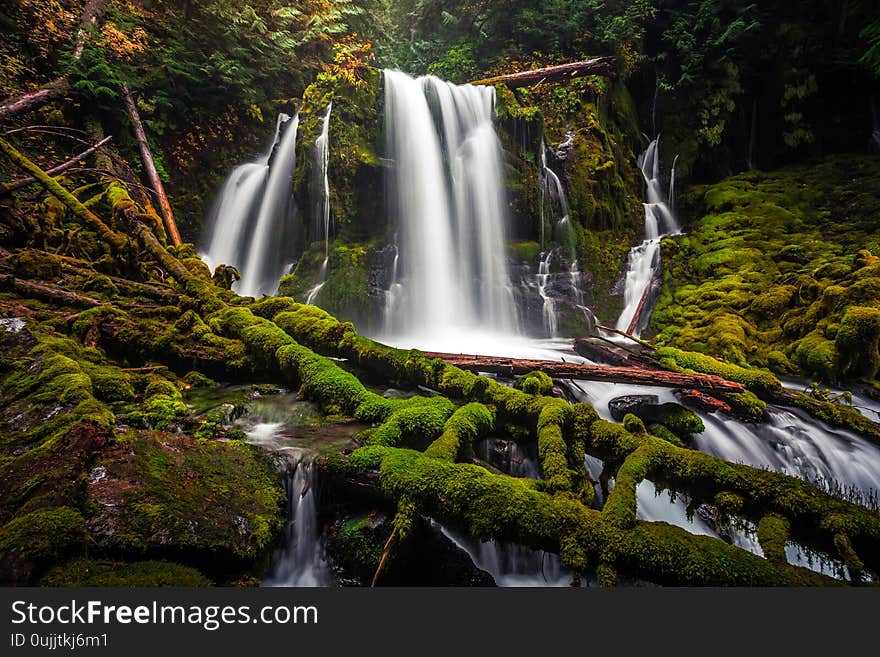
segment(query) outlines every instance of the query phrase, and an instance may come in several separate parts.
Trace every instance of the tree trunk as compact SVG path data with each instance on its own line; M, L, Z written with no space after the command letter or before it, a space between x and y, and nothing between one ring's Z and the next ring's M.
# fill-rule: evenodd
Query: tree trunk
M617 345L609 340L609 346L599 344L596 340L605 340L601 338L576 338L573 347L575 352L589 360L613 366L640 367L646 369L662 369L656 360L638 353L621 345Z
M97 143L93 146L69 160L51 169L45 171L46 175L54 177L74 166L96 151L113 138L108 136ZM0 186L0 194L4 194L39 181L33 177L26 177Z
M584 364L487 356L425 352L427 358L439 358L464 370L510 375L522 375L538 369L552 377L667 387L686 388L718 392L744 392L744 386L712 375L692 375L660 370L653 370L640 367L621 367L590 365Z
M653 276L643 294L638 306L626 332L626 333L631 335L635 333L639 320L650 298L655 285L659 282L658 276Z
M511 74L497 76L476 81L471 83L478 85L491 85L504 84L511 88L536 85L546 81L563 81L590 75L599 75L613 78L616 74L613 57L600 57L593 59L542 68Z
M136 138L139 144L141 155L150 184L157 196L167 232L173 245L181 245L181 239L174 218L173 213L162 183L157 171L136 106L127 85L123 85L124 100L132 123Z

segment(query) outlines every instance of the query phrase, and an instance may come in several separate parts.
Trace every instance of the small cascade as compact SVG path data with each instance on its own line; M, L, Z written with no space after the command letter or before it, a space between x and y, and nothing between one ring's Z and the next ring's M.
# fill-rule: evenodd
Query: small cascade
M329 140L329 127L332 108L332 102L329 102L322 124L322 132L315 142L314 157L314 163L318 193L316 194L315 211L316 225L314 234L323 236L324 244L324 259L319 271L318 282L307 294L306 305L313 305L318 294L325 285L329 262L330 214L330 194L328 173L330 149Z
M578 266L574 232L570 220L570 213L567 198L559 176L549 167L547 154L548 148L542 137L540 145L539 183L540 201L540 238L541 250L537 263L537 273L531 266L525 271L521 281L521 294L530 299L526 306L532 314L537 310L536 302L540 302L542 337L556 338L559 334L560 313L564 304L575 307L583 306L583 294L580 288L581 274ZM564 270L556 274L550 272L554 257L563 266L568 266L567 277ZM527 314L525 325L534 333L538 327ZM566 142L559 147L563 150L570 147L574 136L569 134ZM547 233L547 226L552 230L552 242Z
M662 188L660 177L659 137L649 143L645 152L639 156L638 163L646 183L646 199L643 204L645 213L645 240L631 250L628 259L628 269L625 281L624 308L616 324L616 329L639 336L648 316L643 310L648 304L651 294L659 283L657 276L660 265L660 242L663 236L678 232L680 228ZM675 194L674 175L670 183L670 193Z
M288 518L284 546L275 553L270 573L261 585L269 587L313 587L328 586L333 583L329 567L323 555L323 548L318 523L316 500L316 478L317 468L311 460L302 459L293 464L285 479L285 486L288 497Z
M386 105L385 109L390 201L396 212L400 235L400 269L393 298L395 303L384 331L387 335L419 340L447 339L451 333L470 331L476 326L510 335L516 331L516 319L506 253L507 200L501 146L494 129L494 89L469 85L456 86L431 76L415 79L399 71L384 71Z
M395 234L395 241L393 245L394 256L392 262L390 277L390 282L385 292L384 315L383 320L386 327L392 325L398 306L402 291L402 287L398 281L400 252L397 242L397 237Z
M293 210L292 189L296 158L295 148L299 118L281 114L278 118L275 135L270 149L254 163L245 164L235 168L222 188L213 214L209 221L207 246L199 252L212 269L220 264L234 265L242 274L242 279L233 286L240 295L254 296L276 293L278 282L293 254L293 244L290 218Z
M537 276L538 290L540 296L543 301L543 320L545 330L551 338L557 337L558 331L558 320L556 310L556 304L553 298L548 295L546 290L548 281L550 274L550 260L553 252L549 251L545 254L542 253Z
M309 290L306 300L306 305L313 305L314 302L318 294L326 283L327 270L329 262L329 258L325 257L320 268L318 278L318 283Z

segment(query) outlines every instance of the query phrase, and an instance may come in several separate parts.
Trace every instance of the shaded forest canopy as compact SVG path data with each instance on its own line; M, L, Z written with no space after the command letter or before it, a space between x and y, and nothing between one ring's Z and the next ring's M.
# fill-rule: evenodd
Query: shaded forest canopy
M334 505L354 514L333 530L345 561L362 582L406 577L393 552L425 537L428 518L459 528L475 539L506 541L557 554L575 582L693 585L826 585L841 581L788 563L784 547L794 541L838 560L850 584L868 583L880 567L880 516L871 497L710 456L694 448L704 423L694 411L677 404L660 419L633 411L619 423L603 420L588 402L568 403L550 377L520 362L505 382L467 371L467 360L395 349L371 340L379 320L377 271L394 231L383 203L382 68L494 84L510 206L509 260L533 263L543 247L537 229L540 149L546 144L571 206L571 248L587 282L583 301L606 323L619 313L627 253L643 237L643 180L635 162L647 136L661 135L669 160L676 154L685 235L664 238L662 291L645 341L637 374L719 395L702 402L747 422L766 422L768 405L783 405L880 445L880 425L817 384L804 393L783 389L780 376L860 388L876 398L880 368L880 168L880 11L875 0L739 3L720 0L252 1L9 0L0 13L0 581L14 585L257 584L282 537L286 507L278 457L250 445L226 418L194 411L193 396L224 383L243 385L256 397L283 386L315 406L325 429L354 438L321 453L321 470ZM293 192L302 226L300 252L277 297L251 298L233 293L234 267L209 269L195 251L218 189L231 168L263 151L279 113L299 112L302 136ZM719 526L753 525L763 555L637 515L637 485L645 480L689 499L688 512L709 508ZM314 230L312 148L330 100L331 235L326 246ZM494 435L535 450L542 479L507 476L478 457L474 445ZM600 62L601 74L509 84L525 71L587 61ZM567 306L560 313L563 334L586 332L581 311ZM586 455L603 461L604 500L583 468ZM330 273L314 307L303 303L326 257Z

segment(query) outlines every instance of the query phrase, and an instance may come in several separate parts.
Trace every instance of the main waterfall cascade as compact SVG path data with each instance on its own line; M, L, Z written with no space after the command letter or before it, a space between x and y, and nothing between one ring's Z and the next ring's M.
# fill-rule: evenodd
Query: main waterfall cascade
M293 178L296 164L296 141L299 123L299 114L292 117L280 113L271 147L257 161L236 167L222 188L213 215L208 222L209 237L206 248L199 254L213 270L219 264L234 265L242 274L241 280L233 287L240 295L257 296L276 293L280 279L293 258L292 201Z
M517 323L506 255L507 204L501 147L494 128L494 88L468 85L457 86L430 76L415 79L399 71L384 71L387 155L391 164L389 179L390 202L399 225L399 267L388 301L386 335L418 339L420 345L478 329L507 334L515 334Z
M674 192L674 163L670 188L670 197L665 197L660 178L659 137L650 142L646 150L638 157L638 163L646 184L646 198L643 204L645 213L645 240L630 252L628 260L628 268L625 280L624 308L616 324L616 329L638 336L646 325L650 314L641 312L659 285L658 273L660 265L660 242L664 236L679 232L679 225L670 206L674 201L671 197Z

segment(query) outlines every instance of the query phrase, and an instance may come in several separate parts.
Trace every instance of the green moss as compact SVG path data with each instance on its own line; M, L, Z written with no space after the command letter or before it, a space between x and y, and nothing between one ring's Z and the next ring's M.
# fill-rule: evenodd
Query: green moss
M84 548L86 540L86 523L81 514L72 508L64 506L41 509L15 518L0 528L0 554L10 554L16 558L39 564L49 564Z
M131 563L77 559L54 568L44 575L40 582L40 586L61 587L202 587L211 586L212 582L196 570L176 563L161 561L147 561Z
M785 545L790 531L790 524L786 518L777 514L768 514L761 519L758 525L757 536L760 545L765 557L772 563L779 564L786 563Z
M874 378L880 368L880 312L880 308L851 307L846 310L836 334L835 345L840 356L840 367L843 374L855 378L865 377Z
M626 431L635 434L646 434L647 432L646 428L641 418L633 414L629 413L623 417L623 426Z
M856 156L835 156L806 167L791 168L770 173L756 172L741 174L709 186L692 188L680 201L684 211L694 217L687 235L663 240L664 287L652 317L652 327L661 345L697 351L743 366L768 367L781 375L802 374L833 382L844 378L874 377L876 373L871 321L858 324L856 317L838 341L844 315L852 308L880 308L880 270L871 250L877 251L879 233L870 218L880 206L880 167L875 160ZM856 358L862 348L868 357L861 362Z
M442 435L433 442L425 451L425 455L454 462L463 452L467 452L478 438L492 431L494 424L494 417L491 411L482 404L472 403L457 409L445 424Z
M112 532L98 532L101 545L106 549L120 550L127 554L145 554L172 546L193 559L210 566L211 554L246 564L257 562L276 541L284 522L283 505L285 493L272 462L255 448L237 441L230 442L200 441L188 437L130 432L125 438L127 453L121 461L105 461L108 477L134 482L118 507L102 507L92 522L95 527L114 527Z
M164 430L186 418L188 411L179 388L168 380L158 377L153 377L144 393L144 405L145 417L150 426L156 429Z
M678 404L669 402L661 405L646 406L639 411L639 415L644 422L660 424L671 431L680 438L685 438L693 434L701 433L705 428L700 416Z
M519 378L515 384L518 389L528 394L539 395L547 395L551 393L553 388L553 381L548 375L540 371L533 371Z
M187 385L193 388L209 388L218 386L216 382L202 374L196 371L191 371L185 375L183 379Z
M815 331L806 336L793 345L795 359L803 370L824 380L834 380L838 365L838 355L835 343L827 339L819 332Z
M758 421L762 420L766 411L767 404L753 393L749 391L741 393L727 393L721 396L731 407L735 414L739 415L751 420Z
M648 428L651 434L670 443L680 447L685 447L685 445L679 437L662 424L651 424Z
M375 572L383 554L383 539L379 534L370 516L363 515L347 519L342 525L334 537L333 551L337 558L351 572L357 573L363 581L369 582Z
M663 365L669 369L691 373L697 373L717 375L728 380L740 383L751 389L762 392L769 392L777 390L781 387L778 379L770 373L766 371L744 367L724 362L707 355L696 352L689 352L671 347L663 347L657 350L657 355Z
M509 250L511 258L517 261L524 262L536 262L540 253L541 247L539 243L534 241L516 241L509 244Z

